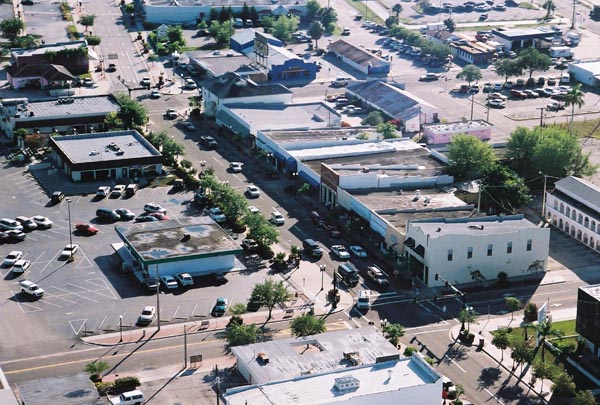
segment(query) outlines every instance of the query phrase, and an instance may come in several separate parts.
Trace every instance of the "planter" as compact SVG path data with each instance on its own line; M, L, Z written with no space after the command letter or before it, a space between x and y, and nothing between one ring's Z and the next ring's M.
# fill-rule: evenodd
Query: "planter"
M474 334L465 332L461 332L458 337L458 338L461 342L465 344L470 345L473 343L475 336Z

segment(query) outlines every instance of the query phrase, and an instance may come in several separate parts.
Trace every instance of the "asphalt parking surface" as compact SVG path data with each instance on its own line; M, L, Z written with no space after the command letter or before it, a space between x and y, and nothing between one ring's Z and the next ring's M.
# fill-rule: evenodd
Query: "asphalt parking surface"
M66 200L57 205L49 205L47 195L34 178L23 169L9 166L3 169L3 183L6 190L3 207L0 212L0 217L13 218L19 215L45 215L55 223L51 229L29 231L24 242L0 244L0 257L4 258L11 250L21 250L32 265L23 275L15 276L9 268L1 268L0 294L6 299L0 309L0 325L4 325L0 343L4 349L2 359L13 357L13 351L23 356L40 350L32 348L34 344L61 347L86 331L93 333L119 330L120 323L126 329L133 327L142 308L147 305L156 305L156 296L142 286L130 274L119 272L119 262L110 244L121 242L114 231L115 224L98 223L94 218L98 207L127 208L139 214L146 202L156 202L167 208L170 218L200 214L191 201L192 193L171 193L170 187L143 188L132 198L105 199L97 200L94 195L71 196L71 227L80 222L92 223L100 229L96 236L83 236L74 231L71 235L72 241L80 247L72 263L58 260L59 253L69 241L69 221L68 204ZM160 293L161 319L162 323L198 319L209 316L215 300L220 296L226 297L230 303L246 302L253 285L263 280L269 270L263 269L259 271L229 274L227 284L215 286L206 277L196 278L194 288ZM20 292L19 282L24 279L33 281L46 291L41 300L33 300Z

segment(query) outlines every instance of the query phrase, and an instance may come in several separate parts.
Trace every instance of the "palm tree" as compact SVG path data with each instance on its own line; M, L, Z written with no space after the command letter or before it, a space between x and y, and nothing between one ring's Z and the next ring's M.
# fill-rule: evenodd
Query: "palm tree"
M402 12L403 8L401 4L395 4L392 8L392 12L394 12L398 21L399 18L399 14Z
M537 379L541 379L542 383L541 384L540 392L543 391L543 385L544 379L552 378L553 372L551 364L547 363L543 361L536 361L533 365L533 371L534 369L533 376Z
M545 341L547 337L557 337L561 340L564 333L561 330L554 328L551 320L543 320L535 326L536 331L540 339L539 340L538 349L541 344L542 353L541 351L542 357L541 355L542 362L544 361L545 347Z
M574 86L571 89L566 95L564 101L565 99L565 106L571 106L572 108L571 116L571 120L569 128L569 132L572 133L572 129L574 120L574 114L575 106L581 108L585 103L584 98L584 94L581 90L581 83L579 83Z
M555 4L554 4L553 0L546 0L542 6L547 12L546 16L543 18L546 20L548 20L551 14L553 14L553 13L556 8Z

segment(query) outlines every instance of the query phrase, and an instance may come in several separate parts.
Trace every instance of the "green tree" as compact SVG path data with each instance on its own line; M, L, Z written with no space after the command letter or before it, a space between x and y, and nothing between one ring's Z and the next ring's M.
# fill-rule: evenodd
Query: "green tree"
M235 303L230 305L229 308L229 312L234 316L238 316L243 314L247 312L247 303L243 303L239 302L241 303Z
M272 28L272 35L284 42L290 42L292 33L298 29L299 23L299 18L295 16L279 16L274 22Z
M393 345L397 347L399 342L399 338L403 337L405 333L404 328L402 325L395 323L388 323L383 326L382 331L386 339Z
M551 363L547 363L542 360L536 360L533 365L533 375L536 379L540 379L542 382L541 386L540 391L543 391L543 383L545 379L550 379L553 375L553 371Z
M307 32L310 37L315 41L315 48L319 49L318 48L318 40L323 36L324 32L324 28L321 22L319 21L313 21L309 26Z
M0 24L0 29L2 32L4 37L11 41L11 42L15 40L18 36L20 32L24 29L26 25L25 25L24 21L19 18L9 18L1 21Z
M377 132L383 135L383 139L393 139L398 138L401 136L397 133L395 125L388 122L384 123L381 123L377 125Z
M451 18L448 18L443 21L443 22L449 32L454 32L456 29L456 24L455 20Z
M464 134L459 134L453 138L451 143L448 148L447 156L449 160L449 164L446 168L446 172L454 177L458 180L465 180L477 178L480 173L492 167L497 161L491 146L483 142L476 137Z
M456 384L455 387L455 395L456 399L454 401L454 405L461 405L464 403L460 399L461 396L464 395L465 391L464 387L460 384Z
M549 337L556 337L562 340L563 333L562 331L554 327L551 320L546 319L540 322L534 326L535 329L539 338L538 348L541 347L541 360L545 362L545 340Z
M251 19L250 15L250 11L249 7L245 1L243 4L243 5L240 17L244 22L249 19Z
M234 28L232 26L228 21L226 22L213 21L209 28L209 33L216 41L217 45L221 47L228 44L230 39L234 32Z
M392 6L392 11L395 15L396 19L399 20L399 15L403 10L403 8L401 4L397 3Z
M166 164L172 165L176 165L179 157L185 152L185 147L179 142L173 139L174 138L167 137L164 141L162 145L162 154Z
M186 42L184 34L181 26L179 25L169 25L166 32L167 37L169 42L172 43L178 43L182 46L181 47L185 46Z
M88 35L87 37L86 35L86 40L89 46L95 46L100 45L101 41L101 37L94 35Z
M264 283L260 283L255 285L251 294L251 301L260 303L262 306L266 306L268 309L268 313L267 322L271 319L272 311L276 305L281 305L291 298L291 294L284 285L283 281L275 282L269 277Z
M259 21L259 16L257 11L254 5L253 4L250 8L250 19L255 22L258 21Z
M514 312L522 308L522 304L521 302L518 298L508 296L510 297L505 297L505 304L507 308L511 314L511 321L513 321L514 317Z
M418 352L418 349L416 347L412 346L407 346L404 351L403 354L405 357L411 357L414 353Z
M573 405L596 405L598 404L594 396L591 391L587 390L581 390L576 393L575 396L574 400Z
M537 316L538 308L536 304L532 302L530 302L525 306L524 311L524 317L527 321L532 322L536 320ZM535 326L532 323L531 326Z
M466 329L466 333L470 333L470 325L473 324L477 323L477 316L479 315L476 311L469 309L465 308L460 310L458 318L460 322L467 325Z
M337 14L334 8L330 7L331 8L322 8L321 16L320 20L325 28L325 32L329 34L333 33L336 27L336 23L338 19Z
M44 138L38 133L32 133L34 134L29 134L25 136L24 140L24 144L25 146L33 151L36 151L44 146Z
M508 348L510 344L508 329L504 327L495 331L493 335L492 344L497 348L501 350L501 358L500 363L503 359L504 350Z
M511 357L513 360L513 369L517 366L521 366L521 373L522 371L523 364L529 364L534 358L534 350L530 342L526 340L517 340L512 344L511 351Z
M547 0L543 3L542 7L545 11L546 9L546 15L543 19L547 20L549 19L551 14L553 14L556 8L555 4L554 4L553 0Z
M384 24L388 29L394 26L398 25L399 20L398 19L396 16L390 16L385 20Z
M573 131L574 116L575 108L576 107L580 109L585 103L584 98L584 94L581 90L581 83L578 83L569 90L564 99L565 107L571 106L572 111L571 112L571 118L569 128L569 132L572 133Z
M470 87L472 82L480 80L482 77L481 69L474 65L470 64L464 67L456 76L456 78L467 81Z
M555 375L553 379L554 384L552 388L553 396L560 398L571 398L574 396L576 387L575 383L573 381L573 377L568 374L564 371L562 371Z
M538 50L532 47L528 47L523 49L519 54L517 61L523 70L529 71L530 79L535 71L546 71L550 68L552 61L548 55L540 53Z
M89 27L94 25L94 23L96 16L94 15L82 15L80 18L79 23L85 27L85 32L87 32Z
M509 168L499 163L486 168L481 172L480 187L482 187L482 195L489 198L494 205L498 207L501 211L512 214L531 200L530 192L523 178L519 177L516 173Z
M134 12L136 8L135 5L135 3L127 3L124 8L125 13L129 14Z
M307 16L308 20L313 21L321 9L320 3L316 0L308 0L306 4Z
M90 362L85 365L84 370L86 373L90 374L90 378L95 380L99 378L100 374L111 368L108 362L100 360Z
M120 109L118 113L118 117L122 122L125 128L132 128L135 126L139 127L145 125L148 120L148 112L145 106L138 102L130 99L126 94L119 94L116 98L119 105L120 105Z
M12 45L17 48L34 48L39 46L40 42L41 36L32 34L29 34L15 38L12 42Z
M256 343L258 336L258 330L257 326L253 324L248 325L233 323L227 328L225 332L225 336L227 341L230 346L239 346L251 344Z
M506 83L510 77L518 76L522 74L522 68L517 59L509 59L503 58L497 60L494 64L495 71L497 75L504 78Z
M378 126L384 122L382 114L378 111L372 111L361 121L361 125L376 126L374 127Z
M229 186L226 187L227 191L220 197L219 205L222 210L227 217L234 222L238 223L238 220L242 218L248 210L248 205L247 200L244 196L237 193L234 189Z
M123 122L119 117L117 112L108 112L104 120L104 122L111 130L122 129L123 129Z
M326 326L324 318L319 318L307 313L295 318L290 324L291 332L293 336L300 337L308 336L322 333L326 331Z
M538 170L533 154L534 150L540 142L541 135L541 131L533 131L527 128L518 126L511 134L506 147L507 151L506 158L510 165L518 174L526 179L530 179L538 176Z
M256 213L255 214L249 213L244 216L243 222L248 228L248 238L253 239L258 243L258 245L264 248L268 247L278 242L279 236L278 230L269 222L265 218L262 214Z

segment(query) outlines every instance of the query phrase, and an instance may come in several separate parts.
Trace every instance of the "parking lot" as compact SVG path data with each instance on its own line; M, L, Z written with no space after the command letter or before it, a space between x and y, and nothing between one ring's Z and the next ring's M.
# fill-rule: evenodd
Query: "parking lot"
M120 241L113 229L115 224L98 223L94 218L96 209L100 207L119 208L124 206L139 215L145 202L156 202L166 208L171 219L186 215L201 215L191 201L192 194L186 192L172 193L170 187L143 188L131 198L98 199L93 195L72 196L70 205L72 229L79 222L91 223L100 229L97 235L84 237L76 232L71 233L72 242L80 246L73 263L57 259L61 251L69 241L69 204L66 199L56 205L50 205L48 196L31 175L16 167L5 167L3 183L7 191L0 217L11 218L21 215L29 216L40 215L48 217L54 224L50 229L37 229L28 233L25 241L0 244L0 257L5 257L10 251L20 250L32 265L24 274L16 276L9 268L1 268L0 294L6 299L0 310L1 323L6 324L0 343L7 353L14 349L23 355L34 352L38 349L30 349L33 342L64 349L65 342L70 342L85 331L93 333L118 330L121 324L126 329L134 326L142 308L147 305L156 305L156 296L141 285L129 274L120 272L118 260L111 245ZM228 283L217 287L208 280L197 278L194 288L160 294L160 320L166 322L200 319L209 316L215 300L220 296L226 297L230 303L246 302L253 285L263 280L268 270L262 270L227 275ZM33 281L46 291L41 300L33 300L21 293L18 283L24 279Z

